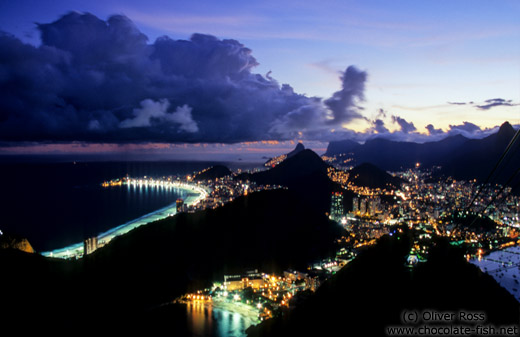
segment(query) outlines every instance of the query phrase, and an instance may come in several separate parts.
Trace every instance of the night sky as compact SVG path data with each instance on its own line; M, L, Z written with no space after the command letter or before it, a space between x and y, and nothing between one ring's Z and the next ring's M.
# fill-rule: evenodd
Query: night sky
M152 4L142 1L106 1L94 3L75 1L21 1L0 3L0 154L37 153L132 153L136 155L154 153L172 157L206 154L234 159L285 150L300 141L318 151L324 150L328 141L347 138L360 141L375 137L425 142L460 133L468 137L480 138L492 133L506 120L515 125L520 124L520 3L516 1L319 1L263 1L256 3L237 1L156 1Z

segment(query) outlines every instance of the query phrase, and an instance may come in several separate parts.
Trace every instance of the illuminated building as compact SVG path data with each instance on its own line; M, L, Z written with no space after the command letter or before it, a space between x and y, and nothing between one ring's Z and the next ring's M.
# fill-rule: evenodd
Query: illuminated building
M84 241L84 255L86 255L90 254L95 251L98 247L98 238L96 237L92 237L87 239Z
M368 202L368 214L371 216L375 215L375 211L376 207L375 204L375 200L371 199Z
M228 291L230 291L239 290L244 288L241 276L233 276L227 275L223 278L225 279L224 284L224 289Z
M359 210L359 198L355 197L353 199L353 204L352 211L353 213L357 213Z
M258 270L251 271L247 271L245 275L224 275L224 289L228 291L232 291L244 289L250 287L254 289L259 289L264 286L264 282L262 274L258 273Z
M185 212L185 208L184 201L182 198L178 198L176 201L176 207L177 213Z
M367 210L366 205L366 199L362 198L364 199L361 199L360 204L360 214L363 215L365 214Z
M292 281L296 281L302 279L306 279L308 276L308 274L293 270L287 270L289 271L284 271L284 274L283 272L285 278Z
M377 215L375 214L381 211L380 210L381 201L379 197L374 197L376 198L371 198L368 202L368 214L371 216Z
M331 219L339 222L344 215L343 192L333 192L331 202L331 206L330 217Z
M259 289L263 287L264 285L264 281L262 277L260 276L254 276L252 277L243 279L244 287L250 287L254 289Z

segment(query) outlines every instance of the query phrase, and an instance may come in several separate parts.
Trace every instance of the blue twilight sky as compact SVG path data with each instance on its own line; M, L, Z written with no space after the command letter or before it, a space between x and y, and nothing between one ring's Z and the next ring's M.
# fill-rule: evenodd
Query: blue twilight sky
M413 135L402 139L424 140L420 134L429 134L425 126L432 124L430 135L443 134L470 125L469 130L481 132L499 125L507 120L514 124L520 123L520 1L441 1L259 1L255 2L237 1L88 1L60 0L54 1L20 0L0 2L0 30L11 33L25 42L39 47L40 35L35 23L51 23L70 11L89 12L104 21L114 14L126 15L147 38L150 45L160 36L167 35L174 40L189 40L193 33L214 35L219 39L234 39L249 48L259 65L251 69L252 73L275 79L280 84L287 83L299 94L321 97L324 102L342 87L341 76L350 65L367 74L363 92L355 101L360 117L339 119L330 131L353 130L357 133ZM308 139L326 141L320 130L320 136ZM239 140L264 140L236 138ZM292 140L287 137L279 140ZM473 128L474 123L480 130Z

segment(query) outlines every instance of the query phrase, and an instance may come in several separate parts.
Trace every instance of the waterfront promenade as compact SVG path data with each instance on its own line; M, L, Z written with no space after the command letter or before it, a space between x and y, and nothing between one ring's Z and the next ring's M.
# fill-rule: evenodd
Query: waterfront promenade
M105 232L101 233L97 236L98 245L101 246L109 243L114 238L118 236L123 235L136 228L147 224L176 214L176 204L174 203L165 207L113 228ZM208 196L208 191L203 187L198 185L175 181L159 185L183 190L187 192L187 196L184 201L186 205L193 206L197 204ZM61 248L41 253L43 256L56 258L71 259L82 257L84 253L84 243L80 242ZM129 180L126 184L139 184L138 180ZM145 181L146 185L149 183Z

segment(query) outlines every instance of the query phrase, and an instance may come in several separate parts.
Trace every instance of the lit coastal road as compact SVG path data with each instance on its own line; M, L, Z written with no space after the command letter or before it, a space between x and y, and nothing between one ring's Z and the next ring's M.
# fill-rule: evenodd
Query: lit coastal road
M97 236L99 245L103 245L106 244L116 237L125 234L134 229L141 226L173 215L177 212L175 202L165 207L111 229ZM208 191L203 187L197 185L180 182L168 182L168 187L176 188L178 189L187 191L190 195L186 198L185 203L187 205L195 205L208 196ZM74 258L83 256L84 250L84 246L83 241L66 247L57 249L51 251L40 253L44 256L58 258ZM134 180L128 183L131 184L139 184L139 180Z

